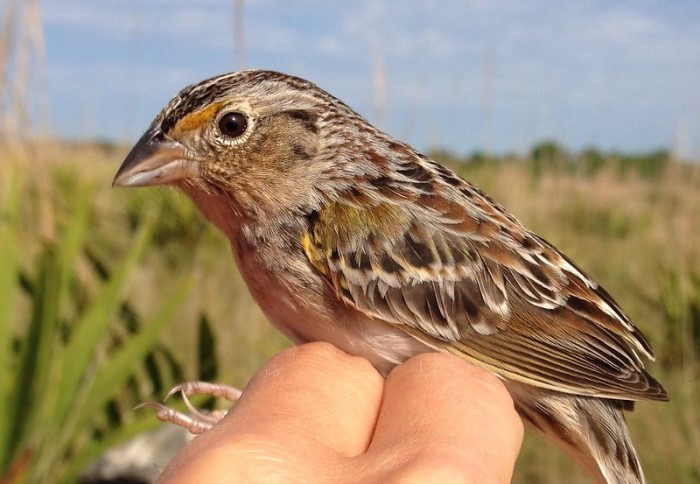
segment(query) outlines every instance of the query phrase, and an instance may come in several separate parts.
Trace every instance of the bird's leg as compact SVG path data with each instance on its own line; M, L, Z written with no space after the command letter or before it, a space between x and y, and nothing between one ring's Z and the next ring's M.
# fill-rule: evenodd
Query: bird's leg
M242 391L234 387L222 384L218 384L201 381L189 381L177 385L168 392L166 399L179 392L184 396L198 395L208 395L219 398L223 398L229 401L234 402L238 400L242 394Z
M164 404L153 402L145 403L136 408L146 407L155 409L157 418L165 422L170 422L185 428L194 434L200 434L211 428L226 415L227 411L221 410L205 413L194 407L190 401L188 396L200 394L221 398L234 402L241 396L242 392L236 388L227 385L210 383L201 381L191 381L177 385L167 393L165 400L180 392L189 414L175 410Z

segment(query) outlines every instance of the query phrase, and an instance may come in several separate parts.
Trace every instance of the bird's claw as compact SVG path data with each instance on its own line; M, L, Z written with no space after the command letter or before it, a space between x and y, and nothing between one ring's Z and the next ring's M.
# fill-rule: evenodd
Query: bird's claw
M197 394L208 395L219 398L224 398L232 402L238 401L242 393L239 389L227 385L211 383L202 381L189 381L177 385L170 390L165 398L166 400L174 394L179 392L183 394L183 396L189 396Z
M222 398L235 403L243 392L230 386L199 381L192 381L177 385L169 391L164 400L166 400L175 394L180 393L187 409L189 414L171 408L164 404L155 402L146 402L137 406L136 408L153 408L156 412L156 417L163 422L169 422L185 428L194 434L200 434L211 428L228 413L224 410L216 410L209 413L203 412L192 405L189 396L199 394Z
M191 416L160 403L156 402L146 402L137 406L136 409L145 408L150 408L156 410L156 416L160 421L173 423L174 424L187 429L191 433L197 435L203 433L211 428L213 424L201 420L197 417Z

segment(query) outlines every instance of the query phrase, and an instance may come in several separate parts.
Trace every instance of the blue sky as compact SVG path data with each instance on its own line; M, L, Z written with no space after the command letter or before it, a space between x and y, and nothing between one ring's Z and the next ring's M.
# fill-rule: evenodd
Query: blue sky
M700 158L700 2L694 0L578 1L537 0L519 1L478 0L297 1L248 0L245 5L246 67L279 70L307 78L337 96L391 134L423 150L436 145L464 154L480 149L524 152L540 139L554 139L575 151L590 145L633 152L667 146L687 157ZM54 133L71 138L96 137L128 141L135 140L169 98L184 86L219 73L236 70L232 0L185 1L181 0L54 0L41 2L47 51L49 95ZM376 100L375 75L384 66L386 91L384 116Z

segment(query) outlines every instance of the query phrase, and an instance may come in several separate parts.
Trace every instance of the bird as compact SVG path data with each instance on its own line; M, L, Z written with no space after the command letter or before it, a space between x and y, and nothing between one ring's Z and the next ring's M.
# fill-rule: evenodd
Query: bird
M365 358L383 375L415 354L435 351L453 353L496 374L506 386L522 419L558 443L598 481L610 483L642 483L646 480L622 412L632 410L636 400L669 401L665 388L646 371L641 357L654 359L650 344L612 297L566 255L527 228L488 195L450 169L378 129L337 98L305 79L269 70L247 70L220 75L186 87L168 102L126 157L113 179L113 186L130 187L165 185L179 188L229 240L236 264L249 290L271 323L296 344L325 340L347 353ZM238 396L211 383L193 389ZM199 413L205 429L217 419Z

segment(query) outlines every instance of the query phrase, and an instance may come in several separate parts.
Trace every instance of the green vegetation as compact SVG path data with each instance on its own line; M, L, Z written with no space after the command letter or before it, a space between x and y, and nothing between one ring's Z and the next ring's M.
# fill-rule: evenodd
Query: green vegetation
M159 424L150 412L131 410L140 402L159 399L179 380L206 378L241 386L266 359L288 344L264 319L237 274L226 240L204 221L186 197L170 189L111 190L110 181L125 151L88 146L49 146L21 156L3 152L0 177L0 475L28 482L70 481L103 448ZM496 159L479 153L468 159L444 153L434 153L517 215L527 225L565 251L608 289L652 342L658 359L649 368L667 388L672 400L669 404L642 403L627 417L650 482L690 482L700 481L700 368L700 168L671 162L663 152L631 156L590 150L575 155L552 143L541 143L526 160L513 156ZM516 482L586 482L584 475L553 446L530 431L516 470Z

